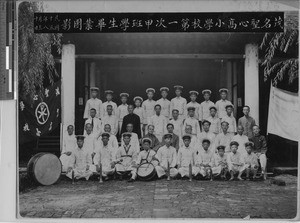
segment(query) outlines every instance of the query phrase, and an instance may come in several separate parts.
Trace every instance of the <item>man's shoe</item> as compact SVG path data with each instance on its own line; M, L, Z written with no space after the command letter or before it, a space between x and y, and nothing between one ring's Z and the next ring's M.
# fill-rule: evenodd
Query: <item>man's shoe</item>
M136 181L132 178L131 178L126 182L133 182Z

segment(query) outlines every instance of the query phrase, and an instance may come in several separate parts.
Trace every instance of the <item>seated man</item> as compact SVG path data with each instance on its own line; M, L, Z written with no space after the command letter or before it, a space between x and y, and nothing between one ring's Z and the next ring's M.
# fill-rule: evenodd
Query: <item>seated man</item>
M177 153L175 148L171 146L171 139L172 135L170 134L165 134L164 137L165 145L159 148L159 149L157 152L156 157L159 161L159 165L155 167L156 169L158 178L160 178L163 176L164 176L169 172L170 177L176 177L178 173L177 169L175 168L177 161ZM168 169L169 166L169 171Z
M100 146L95 149L94 164L98 173L100 170L100 164L102 168L102 176L104 179L104 181L108 180L108 176L111 175L113 175L115 171L115 162L114 164L115 157L115 153L114 148L107 142L109 142L110 134L108 133L102 133L101 138L102 144L100 144Z
M92 132L95 134L100 134L102 129L102 124L101 120L97 117L96 116L96 109L92 108L91 110L90 108L90 116L85 122L85 127L89 122L92 126ZM84 135L86 134L86 130L84 130Z
M228 168L230 172L231 176L230 181L234 180L234 175L237 174L239 174L238 175L237 179L241 181L243 180L241 177L241 176L245 169L244 170L244 165L241 154L238 152L237 152L239 144L235 141L233 141L230 143L230 147L231 151L228 155L227 157L228 159Z
M173 133L174 129L174 125L172 123L168 123L167 125L167 129L168 133L172 134L171 145L171 146L175 148L178 153L179 145L179 137L175 134ZM163 138L162 141L161 146L165 145Z
M110 136L108 141L108 145L113 148L113 149L115 152L115 154L119 147L118 141L115 135L111 134L111 128L109 124L106 124L104 127L104 132L102 133L108 133ZM102 136L102 135L101 133L96 141L95 148L96 146L96 148L103 145Z
M136 164L138 164L134 167L133 171L135 171L136 172L140 165L144 163L151 163L155 166L157 166L157 162L152 162L157 160L155 156L156 152L150 148L152 141L150 138L143 138L142 143L143 150L138 154ZM137 174L132 174L132 176L129 180L128 182L132 182L135 181Z
M183 136L184 135L190 135L191 137L191 141L190 145L192 149L193 147L194 152L195 151L199 148L198 144L198 140L197 136L193 135L192 134L192 126L190 125L186 125L185 128ZM180 137L179 142L179 147L183 147L184 145L184 143L182 139Z
M210 150L209 151L210 144L210 140L208 139L203 139L202 144L202 148L200 148L197 150L196 151L197 160L196 162L196 166L200 168L200 174L206 179L210 179L211 181L213 180L212 169L214 162L214 152Z
M85 150L83 146L85 137L81 135L77 135L79 136L76 136L77 142L77 146L78 147L74 148L72 155L71 153L71 158L70 165L68 168L66 176L70 178L71 179L76 179L85 178L87 181L89 178L93 173L93 172L90 168L92 165L92 158L89 153Z
M267 162L266 151L267 153L267 142L265 136L261 135L260 134L260 129L258 125L254 125L256 126L253 126L253 137L248 140L251 141L254 143L253 153L258 157L261 167L263 178L265 180L266 180L267 174L266 170Z
M182 178L184 177L188 177L197 176L199 173L199 168L196 168L195 163L195 154L193 148L190 147L191 140L191 136L189 135L184 135L182 138L184 143L184 147L181 147L178 152L177 160L177 164L178 172Z
M140 151L140 145L139 141L138 136L137 134L133 132L133 124L129 123L128 123L126 127L127 133L130 133L131 134L131 138L130 143L131 147L135 148L136 150L137 155ZM121 145L123 146L124 144L123 135L121 138Z
M121 134L124 142L124 145L120 146L116 154L115 163L116 172L119 176L119 179L122 180L122 176L127 174L131 172L132 178L136 179L135 178L136 173L135 169L137 156L137 152L136 148L135 148L130 145L131 137L131 133L125 133Z
M228 172L227 155L226 153L225 155L225 146L221 146L223 145L217 147L217 149L218 153L215 154L214 159L214 167L212 167L213 176L221 176L221 179L226 180L226 176Z
M259 165L258 163L258 159L256 155L252 152L254 144L252 143L254 142L247 142L246 141L245 146L247 153L243 155L243 162L245 163L246 175L246 180L250 180L250 176L249 178L250 173L253 173L253 179L256 179L256 176Z
M150 138L152 141L151 145L151 149L153 149L156 153L160 147L161 146L159 141L157 137L154 134L154 125L148 125L147 127L148 129L148 133L143 137L146 138Z
M65 134L63 140L63 147L62 149L60 158L59 158L62 164L62 171L65 172L66 172L68 167L70 166L69 162L72 160L71 155L73 151L76 147L77 143L76 142L76 138L74 134L74 129L73 125L69 125L67 128L67 133L69 134Z

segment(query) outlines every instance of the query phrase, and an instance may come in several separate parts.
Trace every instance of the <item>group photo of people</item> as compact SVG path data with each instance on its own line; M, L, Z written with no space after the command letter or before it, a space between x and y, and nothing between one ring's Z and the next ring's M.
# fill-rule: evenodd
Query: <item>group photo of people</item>
M105 91L106 102L102 102L99 98L99 87L90 87L91 98L86 102L83 119L85 120L84 131L81 135L74 135L74 125L67 125L67 133L63 140L63 145L60 158L65 175L73 180L83 178L87 180L94 174L100 175L100 181L115 180L126 180L131 183L137 180L152 180L164 178L170 179L223 180L266 180L267 176L267 142L265 136L260 134L260 129L250 114L250 106L243 105L243 116L237 120L234 116L234 106L231 101L227 100L228 89L224 88L219 89L220 100L214 102L210 101L211 90L205 89L200 92L193 90L188 90L190 98L186 99L181 96L184 87L177 84L174 88L176 97L169 101L168 94L171 89L167 87L161 87L158 92L155 88L147 88L145 92L147 96L146 101L140 96L134 96L132 101L128 101L129 94L124 92L119 95L121 104L119 106L114 100L114 93L111 89ZM158 101L153 100L154 95L161 93L161 97Z

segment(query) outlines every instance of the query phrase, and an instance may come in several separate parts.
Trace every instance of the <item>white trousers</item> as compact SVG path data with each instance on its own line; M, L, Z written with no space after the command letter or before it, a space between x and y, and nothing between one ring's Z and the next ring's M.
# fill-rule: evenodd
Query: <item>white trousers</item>
M155 168L158 176L159 178L167 174L166 173L166 172L162 166L156 166ZM170 177L176 177L178 173L178 170L175 168L170 168Z
M71 166L71 156L67 156L66 154L62 154L59 159L60 159L60 160L62 164L62 172L66 172L69 166Z
M182 177L186 176L189 177L189 167L180 167L178 170L178 172L181 176ZM200 169L198 167L194 166L192 166L192 176L195 176L199 174L200 173Z
M263 153L255 153L257 156L259 160L261 167L261 168L264 172L266 169L267 162L267 158L265 154Z

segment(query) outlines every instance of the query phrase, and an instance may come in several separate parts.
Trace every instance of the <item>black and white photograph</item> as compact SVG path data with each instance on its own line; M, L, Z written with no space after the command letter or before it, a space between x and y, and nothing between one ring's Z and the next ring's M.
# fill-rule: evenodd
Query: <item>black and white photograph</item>
M16 146L14 158L16 162L16 202L15 217L20 220L41 219L162 219L293 220L299 220L298 212L299 204L298 154L299 128L299 78L298 74L299 46L299 2L274 0L258 1L169 1L9 1L2 3L0 20L6 22L14 16L14 22L7 26L7 37L13 32L13 37L1 42L5 54L13 57L11 64L1 58L1 69L0 100L15 99L15 120ZM5 131L9 122L4 115L5 104L0 101L0 137L5 141ZM0 153L0 162L6 158L5 152L15 148L4 148Z

